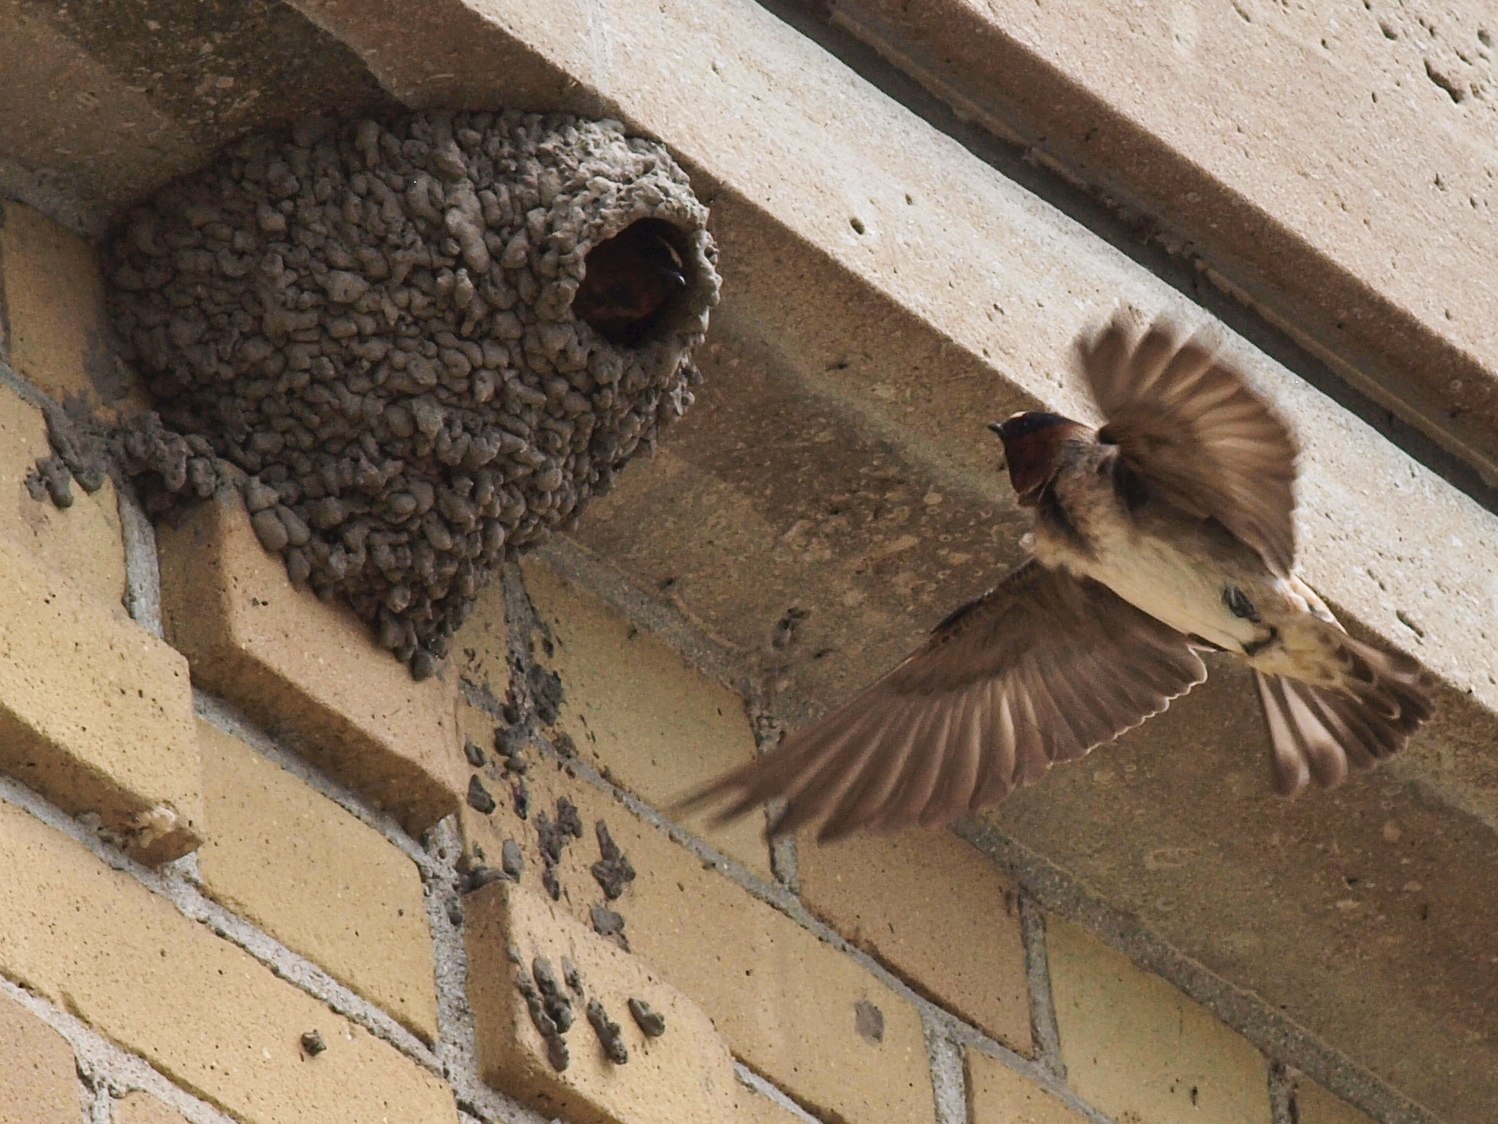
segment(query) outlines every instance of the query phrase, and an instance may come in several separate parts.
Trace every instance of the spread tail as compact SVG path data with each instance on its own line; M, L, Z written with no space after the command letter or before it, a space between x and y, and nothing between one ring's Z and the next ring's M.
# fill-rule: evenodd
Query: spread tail
M1339 638L1338 662L1342 673L1340 687L1318 687L1292 679L1256 672L1256 681L1271 739L1275 788L1282 795L1292 795L1313 779L1323 788L1333 788L1344 780L1350 768L1366 769L1403 748L1412 733L1431 716L1433 705L1430 683L1417 662L1402 653L1386 652L1345 636Z

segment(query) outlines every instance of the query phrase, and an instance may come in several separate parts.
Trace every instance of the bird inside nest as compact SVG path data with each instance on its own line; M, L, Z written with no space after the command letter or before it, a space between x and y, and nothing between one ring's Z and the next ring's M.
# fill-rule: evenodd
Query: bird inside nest
M684 261L670 239L676 229L661 219L638 220L617 235L598 244L586 255L584 276L572 301L572 312L611 343L624 346L636 346L652 333L659 325L672 299L688 288Z
M1160 321L1141 330L1122 312L1075 342L1076 366L1106 421L1099 429L1056 414L1030 410L993 424L1019 505L1034 512L1033 530L1022 540L1031 555L989 592L951 613L916 652L856 697L788 736L776 750L712 782L678 807L717 806L719 821L735 818L768 801L783 801L771 835L815 825L824 841L857 831L945 825L1142 723L1207 677L1202 651L1226 652L1252 669L1269 736L1274 787L1289 796L1313 781L1327 789L1398 751L1433 712L1432 684L1415 659L1348 636L1319 596L1295 573L1294 502L1298 442L1275 410L1215 348Z

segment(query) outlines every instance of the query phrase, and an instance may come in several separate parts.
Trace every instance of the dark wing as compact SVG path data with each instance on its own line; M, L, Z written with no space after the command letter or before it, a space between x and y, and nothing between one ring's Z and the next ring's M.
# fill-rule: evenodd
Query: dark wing
M1159 320L1136 340L1125 315L1118 314L1100 330L1080 336L1076 344L1081 370L1106 420L1099 437L1117 444L1125 461L1171 503L1217 521L1261 555L1266 565L1281 576L1289 576L1295 550L1293 521L1297 442L1278 414L1247 385L1242 375L1199 339L1180 340Z
M1205 678L1205 666L1187 639L1094 582L1082 582L1029 561L1014 570L997 588L950 615L919 650L850 702L787 738L779 748L714 782L687 801L688 806L727 802L717 820L730 820L771 799L785 799L785 809L769 831L775 835L820 822L819 840L834 839L860 828L890 830L913 824L944 825L971 810L998 801L1018 785L1038 779L1054 761L1075 759L1139 723Z

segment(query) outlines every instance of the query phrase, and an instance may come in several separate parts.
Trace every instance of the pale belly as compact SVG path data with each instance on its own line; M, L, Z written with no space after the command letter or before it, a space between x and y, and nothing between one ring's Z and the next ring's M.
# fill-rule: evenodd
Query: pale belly
M1183 634L1193 635L1234 653L1263 639L1264 626L1234 614L1224 599L1224 588L1233 581L1225 571L1187 555L1174 542L1120 531L1116 534L1098 534L1093 540L1093 554L1084 556L1048 536L1036 535L1035 552L1042 562L1060 566L1100 582L1137 607Z

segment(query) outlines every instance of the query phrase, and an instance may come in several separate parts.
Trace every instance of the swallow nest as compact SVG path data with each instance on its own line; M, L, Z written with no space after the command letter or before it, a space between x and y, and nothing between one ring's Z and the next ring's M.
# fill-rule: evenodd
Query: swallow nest
M346 600L418 678L432 673L495 565L576 517L589 496L606 491L626 461L688 407L699 376L689 357L704 335L719 285L706 211L662 145L624 135L617 123L507 112L441 112L380 122L314 123L239 143L208 171L180 181L124 220L110 244L111 303L126 357L143 373L159 416L138 420L116 440L124 465L158 512L236 479L262 544L282 555L293 582ZM574 299L600 246L615 295L574 310ZM652 286L663 253L676 287Z

